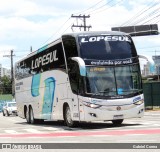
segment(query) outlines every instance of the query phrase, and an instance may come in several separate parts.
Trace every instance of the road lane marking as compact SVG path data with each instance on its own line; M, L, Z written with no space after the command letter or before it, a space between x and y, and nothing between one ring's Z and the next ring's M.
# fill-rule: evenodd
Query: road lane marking
M49 127L42 127L43 129L52 131L56 131L61 129L61 128Z
M24 130L30 133L41 133L43 132L36 129L28 128L30 129L21 129Z
M11 134L18 134L18 132L14 130L4 130L6 133Z

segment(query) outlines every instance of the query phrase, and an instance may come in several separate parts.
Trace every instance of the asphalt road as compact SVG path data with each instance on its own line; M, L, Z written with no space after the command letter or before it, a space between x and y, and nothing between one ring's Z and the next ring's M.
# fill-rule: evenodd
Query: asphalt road
M146 152L150 149L151 151L157 150L156 146L160 147L160 111L150 111L146 112L143 118L125 120L121 126L113 126L111 122L106 122L86 123L80 124L80 126L76 128L69 128L61 122L51 122L47 121L42 124L30 125L32 124L27 124L25 119L22 119L16 116L3 117L1 112L0 115L0 143L23 143L21 144L28 143L45 143L41 145L45 147L47 146L51 147L56 146L60 144L61 151L66 151L67 146L73 148L79 146L79 147L76 151L80 148L87 148L87 147L93 151L98 151L94 148L97 146L100 147L111 146L111 149L125 149L130 144L134 150L140 149ZM84 143L84 145L76 144L78 143ZM52 144L54 143L59 143L56 145ZM105 145L100 143L108 143ZM67 143L67 145L63 144L60 143ZM103 149L98 149L99 152ZM58 151L55 148L54 151ZM47 149L44 151L48 151ZM98 145L95 144L98 143ZM83 149L80 150L83 151Z

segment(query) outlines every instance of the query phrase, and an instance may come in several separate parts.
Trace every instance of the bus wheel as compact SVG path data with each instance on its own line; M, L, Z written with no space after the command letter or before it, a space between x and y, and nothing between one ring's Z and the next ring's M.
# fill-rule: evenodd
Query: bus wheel
M116 125L121 125L123 121L123 119L118 119L120 120L112 120L113 125L118 126Z
M25 116L26 116L26 119L27 123L31 123L30 116L29 108L27 108Z
M44 121L43 119L35 119L34 117L34 113L32 107L30 109L30 123L33 124L37 124L45 122Z
M66 106L65 110L64 111L64 118L65 124L69 127L74 127L75 126L75 122L72 120L71 116L71 112L69 106Z
M36 123L36 119L34 119L34 113L32 107L31 107L29 111L30 111L30 120L31 124L35 124Z

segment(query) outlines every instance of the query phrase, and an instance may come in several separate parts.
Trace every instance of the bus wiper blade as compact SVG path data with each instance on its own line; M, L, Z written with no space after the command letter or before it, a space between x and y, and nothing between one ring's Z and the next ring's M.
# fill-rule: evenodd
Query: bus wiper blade
M134 92L140 92L144 90L142 89L132 89L129 91Z
M107 91L100 91L93 94L91 95L104 95L105 93L109 93L109 90L105 90Z
M125 93L133 93L131 94L140 93L138 94L142 93L143 89L132 89L123 91Z
M109 89L108 91L101 91L98 93L109 93Z

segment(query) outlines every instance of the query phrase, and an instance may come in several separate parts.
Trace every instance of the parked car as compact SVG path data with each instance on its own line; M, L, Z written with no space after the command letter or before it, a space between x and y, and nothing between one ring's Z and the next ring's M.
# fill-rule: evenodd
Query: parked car
M3 111L2 109L3 115L4 116L17 115L17 109L16 102L6 102L3 106Z

